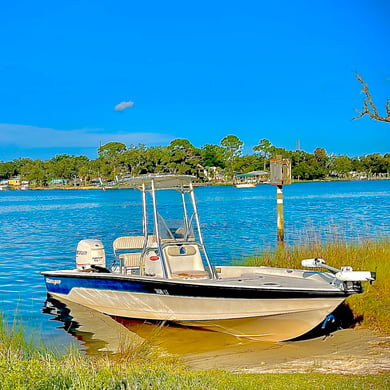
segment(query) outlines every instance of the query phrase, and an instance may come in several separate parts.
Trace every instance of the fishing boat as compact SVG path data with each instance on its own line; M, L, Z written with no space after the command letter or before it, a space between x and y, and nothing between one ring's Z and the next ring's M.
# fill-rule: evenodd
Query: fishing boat
M234 186L236 188L252 188L256 187L256 183L252 183L248 182L249 183L242 182L240 183L235 183Z
M73 302L111 316L165 322L217 331L244 338L272 341L285 341L301 336L325 320L349 295L362 293L362 281L374 282L376 273L365 271L355 271L348 266L337 269L326 264L325 260L316 258L302 260L303 269L293 269L270 267L230 266L210 260L204 241L194 192L193 177L185 175L150 175L128 179L126 185L141 192L143 216L139 229L142 235L117 237L113 242L114 258L110 265L106 259L105 250L102 241L94 239L81 240L76 247L76 268L42 272L49 295L65 302ZM161 199L168 194L178 200L178 207L174 210L181 220L173 225L163 216L165 209L158 204Z

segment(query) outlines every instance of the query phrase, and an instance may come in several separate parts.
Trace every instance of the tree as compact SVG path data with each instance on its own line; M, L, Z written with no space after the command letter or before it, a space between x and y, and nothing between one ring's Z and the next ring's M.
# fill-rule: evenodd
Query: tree
M169 155L169 160L168 165L170 173L186 174L190 174L195 175L198 170L198 165L200 161L200 157L201 153L200 150L193 146L188 140L184 139L174 139L168 147Z
M352 166L352 162L351 160L348 156L344 155L340 155L342 156L337 156L332 159L331 168L338 176L345 177L353 169Z
M315 174L315 178L317 179L321 179L325 177L329 172L329 158L325 149L323 148L317 147L314 151L313 153L314 157L313 166Z
M254 151L259 153L263 159L263 167L265 171L266 169L266 164L267 160L269 160L272 154L272 150L273 148L272 144L269 140L265 139L263 139L259 141L258 145L254 146L253 149Z
M365 170L373 174L383 173L387 173L389 169L388 160L389 162L389 160L378 153L374 153L374 154L363 156L361 159L361 161Z
M122 143L116 142L110 142L100 147L98 150L99 157L105 158L107 159L111 159L115 157L119 154L124 152L126 149L126 145Z
M364 104L361 110L354 110L361 114L351 119L357 119L362 117L365 115L367 115L372 119L385 122L390 122L390 107L389 105L390 99L388 98L385 105L386 116L379 115L377 108L373 100L369 91L368 84L364 82L363 78L358 74L356 74L356 77L363 87L361 91L365 94L365 98L363 100Z
M120 155L118 159L118 163L121 168L121 173L124 174L130 173L131 176L134 176L148 172L144 168L146 165L146 149L147 151L146 145L140 144L137 146L131 145Z
M79 164L77 169L80 180L85 183L85 185L92 179L98 176L98 170L94 168L96 167L95 161L97 160L90 160L86 157L84 156L80 156L85 161L79 160L78 161Z
M326 151L324 148L317 147L314 151L314 155L317 161L326 161L328 158Z
M221 140L221 145L225 150L226 159L230 162L230 170L231 170L230 174L233 175L234 169L234 165L236 160L242 153L242 149L244 144L237 136L233 135L229 135L227 136Z
M16 166L14 162L0 162L0 179L8 179L14 176L18 173Z
M122 143L116 142L110 142L98 148L99 160L99 172L101 176L108 180L113 180L120 171L120 160L122 155L126 150L126 145Z
M38 159L36 160L31 160L23 166L21 171L21 175L24 180L28 180L37 184L46 186L48 181L48 171L47 167L48 163Z
M238 172L243 173L247 173L253 171L257 171L262 169L262 162L259 156L253 154L251 155L246 155L238 158L236 162L235 168L236 168Z
M214 167L225 168L224 154L224 150L221 146L212 144L205 144L201 149L201 162L202 166L207 167Z
M302 179L309 180L319 178L317 177L322 175L318 171L318 163L314 155L301 150L291 152L287 154L291 158L292 164L292 176L298 179Z
M148 173L163 173L167 171L165 171L166 165L169 160L169 154L167 146L156 146L147 148L145 155L146 160L146 164L143 169Z
M311 165L306 161L302 161L295 165L292 169L292 176L297 178L298 180L301 179L309 180L312 179L313 175L313 170Z

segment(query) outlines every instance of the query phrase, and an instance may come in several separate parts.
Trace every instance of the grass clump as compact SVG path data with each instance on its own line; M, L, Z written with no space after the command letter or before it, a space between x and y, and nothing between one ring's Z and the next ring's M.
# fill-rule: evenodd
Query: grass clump
M315 257L325 259L328 264L337 268L349 265L355 270L375 271L378 279L372 285L364 283L364 293L348 297L347 302L353 311L356 317L363 316L362 326L374 330L378 330L390 336L390 238L380 240L365 240L353 243L342 241L323 243L307 243L291 246L279 246L275 251L262 254L248 259L248 265L258 266L262 265L295 268L299 266L302 259Z

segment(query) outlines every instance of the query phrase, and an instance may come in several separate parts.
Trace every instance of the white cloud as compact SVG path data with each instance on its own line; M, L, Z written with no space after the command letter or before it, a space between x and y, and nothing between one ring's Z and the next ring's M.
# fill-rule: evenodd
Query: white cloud
M31 149L36 148L59 148L74 147L79 148L84 147L98 147L100 143L104 144L108 142L121 142L127 145L140 143L153 145L170 142L174 136L168 134L140 132L116 133L110 133L102 129L88 129L60 130L26 125L10 124L0 124L0 146L15 146L19 148Z
M115 106L114 109L116 111L122 111L128 108L130 108L134 106L134 102L128 101L130 102L122 102Z

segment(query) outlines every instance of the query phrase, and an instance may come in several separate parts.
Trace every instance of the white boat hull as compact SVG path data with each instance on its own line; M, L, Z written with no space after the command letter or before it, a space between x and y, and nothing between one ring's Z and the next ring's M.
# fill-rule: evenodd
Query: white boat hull
M252 188L256 187L256 184L254 183L239 183L234 185L235 188Z
M323 321L325 317L343 302L344 298L266 299L241 299L194 297L181 297L175 296L95 289L73 288L69 294L50 294L59 299L63 298L101 312L114 316L145 319L160 321L171 321L187 326L199 327L240 337L272 341L279 341L291 339L304 334Z

